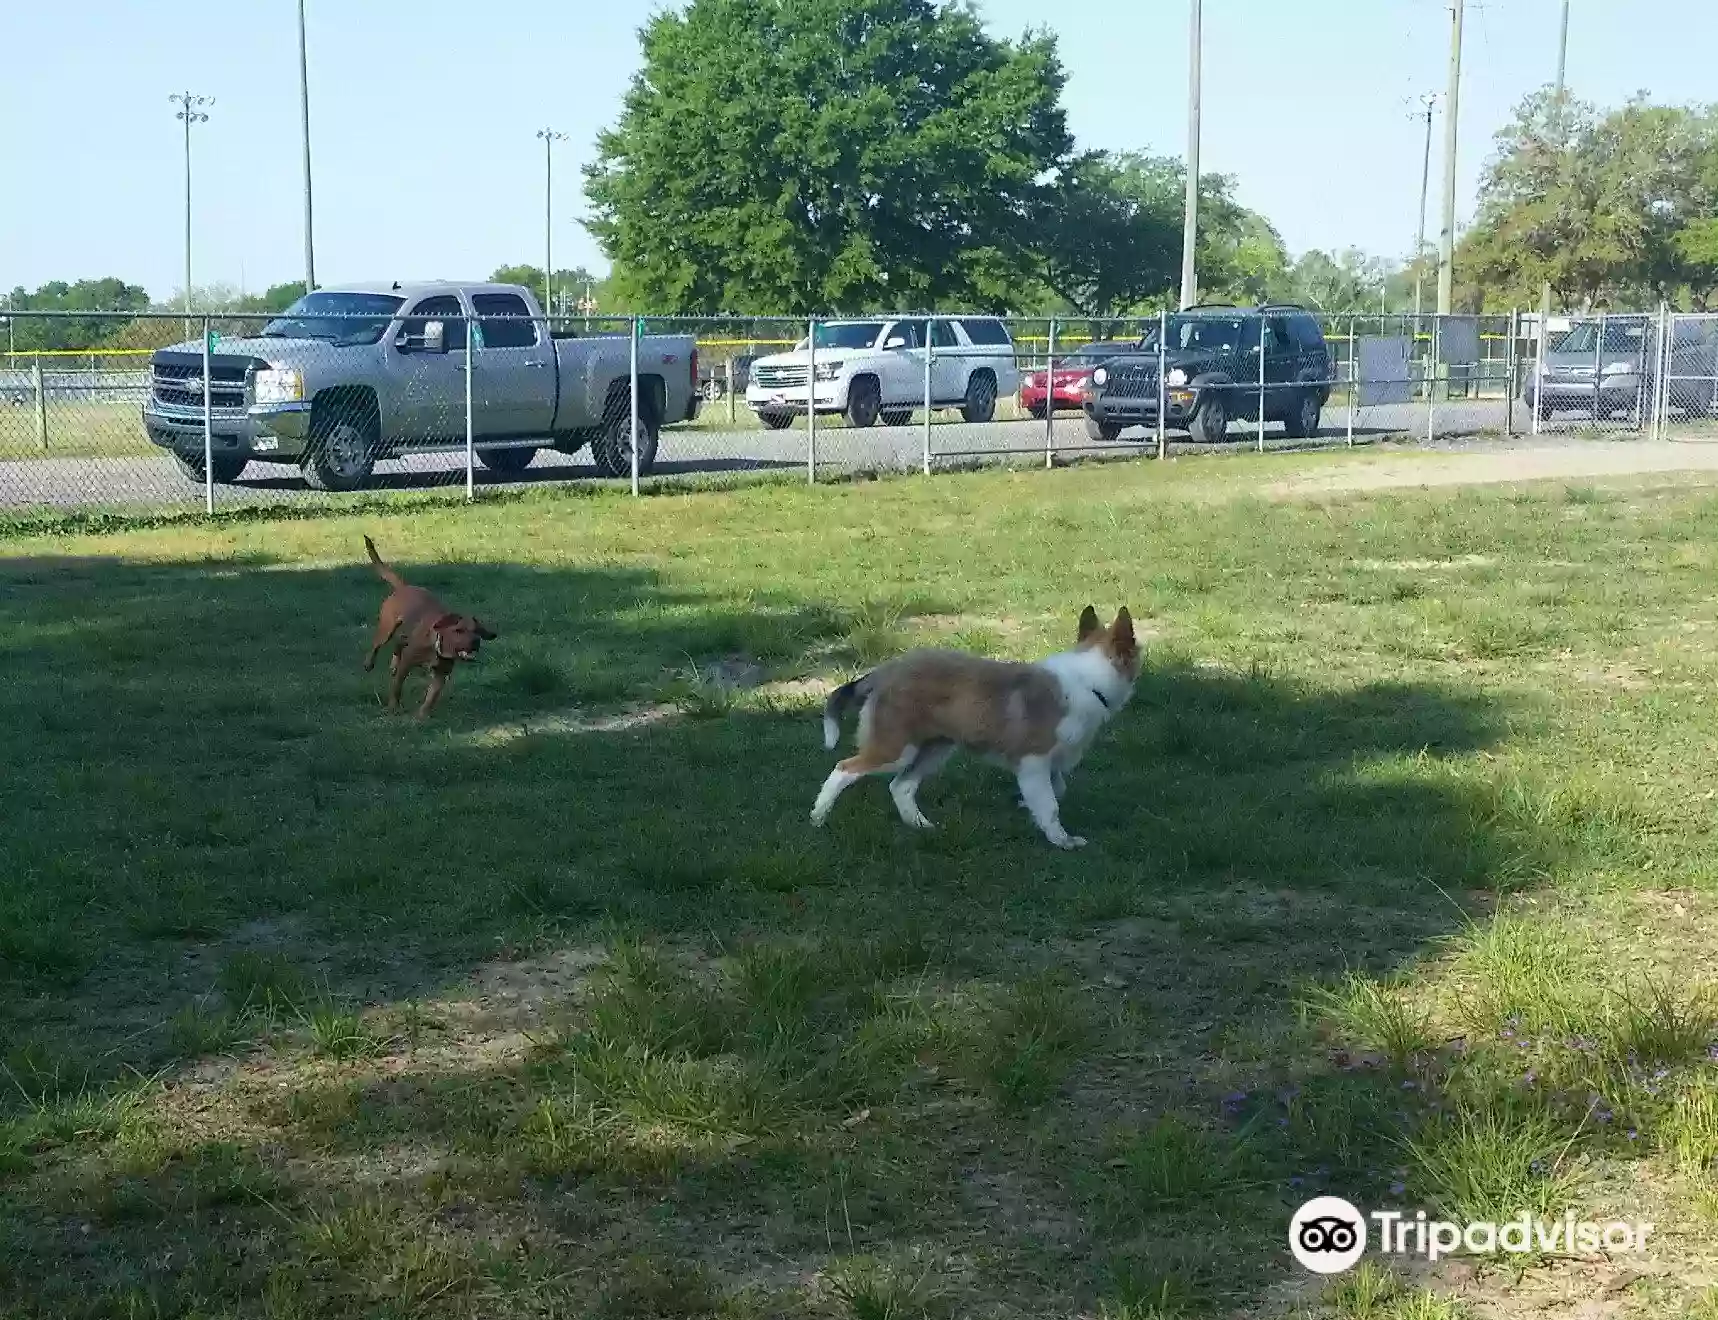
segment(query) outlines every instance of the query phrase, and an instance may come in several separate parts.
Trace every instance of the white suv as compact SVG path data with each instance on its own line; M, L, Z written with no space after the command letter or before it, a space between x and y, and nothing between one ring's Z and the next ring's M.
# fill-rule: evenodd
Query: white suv
M880 418L885 426L904 426L926 401L928 365L931 408L958 408L967 422L991 421L998 397L1015 393L1020 382L1014 346L1006 326L993 316L873 318L821 322L816 325L815 382L807 387L813 355L805 338L792 351L761 357L752 364L745 401L768 429L782 429L808 410L808 400L818 414L843 415L852 427L870 427Z

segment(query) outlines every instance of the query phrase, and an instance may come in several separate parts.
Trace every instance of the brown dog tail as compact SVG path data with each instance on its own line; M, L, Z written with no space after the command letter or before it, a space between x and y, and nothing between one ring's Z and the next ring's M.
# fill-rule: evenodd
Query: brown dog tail
M363 539L369 559L379 576L391 586L397 589L402 588L406 585L403 579L387 564L382 560L371 538L366 534Z

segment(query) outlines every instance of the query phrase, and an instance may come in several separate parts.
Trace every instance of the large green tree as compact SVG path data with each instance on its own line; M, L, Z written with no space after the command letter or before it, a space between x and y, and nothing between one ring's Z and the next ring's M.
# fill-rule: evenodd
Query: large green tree
M588 225L614 265L616 295L645 311L711 312L736 309L796 313L994 302L997 269L1023 264L1046 181L1070 163L1072 146L1060 100L1064 77L1053 38L1042 34L1011 42L991 38L969 6L944 0L693 0L652 17L641 33L643 65L629 89L620 122L602 135L585 184L595 215Z
M1186 177L1182 161L1136 153L1092 153L1075 159L1041 192L1037 216L1026 245L1023 281L1036 277L1071 311L1100 316L1135 315L1177 302L1179 289ZM1201 175L1196 268L1201 295L1210 299L1259 300L1279 283L1289 264L1282 241L1266 219L1239 203L1231 175Z
M1482 176L1478 213L1456 256L1465 304L1488 309L1536 304L1541 282L1549 282L1558 305L1580 310L1603 304L1622 305L1680 298L1697 289L1704 298L1712 288L1700 227L1718 202L1718 116L1709 110L1653 105L1641 98L1604 115L1588 104L1544 90L1526 99L1495 140L1495 151Z

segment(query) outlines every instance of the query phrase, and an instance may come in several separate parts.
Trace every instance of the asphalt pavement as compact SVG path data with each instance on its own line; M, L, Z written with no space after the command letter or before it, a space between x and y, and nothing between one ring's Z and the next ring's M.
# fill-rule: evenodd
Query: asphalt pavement
M0 508L143 508L201 504L204 492L169 456L120 458L53 458L0 462ZM662 432L655 475L806 469L808 436L802 424L782 432L671 427ZM1440 402L1430 420L1424 404L1382 405L1361 409L1353 422L1356 442L1472 435L1504 428L1504 403L1500 400ZM925 431L922 425L858 430L832 425L817 428L816 457L819 472L918 470L924 462ZM1042 457L1046 443L1045 423L1029 421L937 423L931 429L932 467ZM378 464L371 489L427 489L464 483L464 455L462 451L415 455ZM308 490L295 467L253 462L236 483L216 487L217 504L226 506L301 498ZM594 480L598 476L585 451L569 457L544 449L525 473L502 476L477 467L475 483L484 487ZM1106 453L1133 455L1155 444L1151 433L1135 428L1113 446L1091 442L1077 413L1057 415L1052 446L1068 459ZM1275 423L1265 428L1268 448L1342 445L1350 434L1346 408L1327 408L1318 440L1289 442ZM1239 421L1230 427L1228 446L1254 444L1257 427ZM1530 423L1525 409L1517 405L1514 424L1524 432ZM1185 435L1171 435L1174 450L1194 449Z

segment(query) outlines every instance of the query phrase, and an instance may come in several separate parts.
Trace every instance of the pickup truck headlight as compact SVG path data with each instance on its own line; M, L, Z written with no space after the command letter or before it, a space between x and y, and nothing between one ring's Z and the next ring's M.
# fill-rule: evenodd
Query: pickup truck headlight
M1604 365L1602 369L1602 375L1607 376L1625 375L1636 373L1637 369L1635 364L1627 361L1616 361Z
M1172 368L1166 376L1166 384L1173 387L1184 385L1188 379L1184 370L1180 368Z
M818 363L815 370L816 379L820 381L833 381L839 378L844 364L840 361Z
M1091 380L1093 384L1100 387L1106 385L1108 378L1108 374L1106 368L1100 367L1092 372Z
M304 397L304 384L302 372L297 369L285 368L268 368L256 372L254 379L254 397L257 404L279 404L303 401Z

